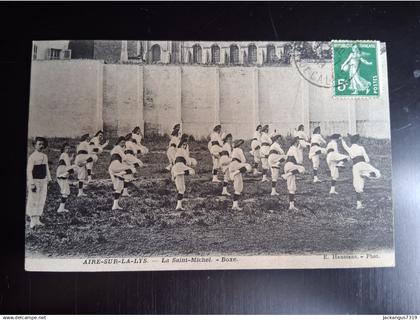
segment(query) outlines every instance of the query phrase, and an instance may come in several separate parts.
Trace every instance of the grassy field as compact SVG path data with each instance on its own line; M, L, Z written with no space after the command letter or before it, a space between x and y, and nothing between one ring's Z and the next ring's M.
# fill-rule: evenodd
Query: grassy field
M311 164L305 151L305 166L307 172L297 181L298 189L295 202L300 211L294 212L288 210L286 182L281 179L276 187L281 196L270 197L271 182L261 183L261 177L246 176L240 205L245 209L241 212L231 211L232 198L220 196L222 185L211 182L211 161L206 142L193 142L190 146L192 156L198 160L197 175L187 178L187 189L184 205L186 212L176 212L176 189L166 169L167 161L165 150L168 142L163 138L145 141L151 152L142 158L147 167L139 169L139 178L130 189L132 198L122 198L120 203L124 210L112 211L112 185L107 171L109 162L109 151L103 152L94 170L94 181L85 189L89 197L77 198L77 187L72 187L72 193L67 202L69 213L61 214L56 213L60 200L59 187L54 177L59 155L59 147L63 141L76 142L58 138L51 140L47 151L53 180L49 185L48 195L43 217L44 227L31 230L26 224L26 244L27 256L42 256L65 257L195 255L220 254L257 255L296 254L349 252L356 250L393 249L393 223L391 193L391 175L390 142L386 140L363 139L361 142L365 147L373 165L379 169L383 175L380 180L367 181L363 198L365 209L355 210L356 199L352 184L350 166L340 171L340 178L336 188L340 195L329 195L329 174L324 157L318 174L323 183L312 184ZM250 162L249 141L243 146L246 156ZM283 146L288 146L289 142L285 140ZM233 194L232 186L227 189ZM31 144L28 151L33 152Z

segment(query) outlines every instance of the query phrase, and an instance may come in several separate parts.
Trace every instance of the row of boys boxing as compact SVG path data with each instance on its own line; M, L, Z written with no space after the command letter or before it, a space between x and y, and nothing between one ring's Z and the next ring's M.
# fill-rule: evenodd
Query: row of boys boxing
M213 157L213 182L220 182L217 178L217 171L220 166L224 177L222 195L230 196L227 190L228 181L233 181L234 192L232 210L243 210L238 206L238 201L243 189L243 173L251 171L251 165L247 163L245 156L241 147L244 142L242 139L234 140L231 134L225 134L222 138L211 133L211 140L208 145L208 147ZM169 163L167 169L171 171L172 178L175 182L178 193L176 210L184 210L182 203L185 191L185 176L196 174L194 168L197 164L196 160L190 156L189 147L189 136L185 134L181 134L180 127L180 123L174 126L167 151L167 155ZM212 132L221 133L221 126L217 125ZM217 139L218 144L213 142ZM218 150L217 145L221 147Z
M78 197L86 196L84 189L92 180L94 164L98 161L98 155L102 153L108 142L103 143L103 131L98 131L91 139L88 133L82 136L79 143L76 148L76 155L71 155L71 147L68 143L64 143L61 148L61 152L57 166L56 173L57 182L60 188L61 197L59 207L57 213L68 212L65 206L67 199L70 194L70 184L78 184ZM33 144L35 150L29 157L27 165L27 176L28 192L26 212L30 219L30 227L41 226L44 224L39 220L43 212L48 190L48 183L51 179L47 156L43 151L48 145L47 139L40 137L35 137ZM134 164L141 164L140 160L135 160L129 155L131 151L144 154L148 152L147 148L141 144L142 137L139 127L136 127L130 135L128 146L126 159L132 159ZM77 175L77 181L72 183L71 176ZM116 167L111 160L112 168Z
M363 208L361 201L361 194L364 188L364 182L366 178L380 178L380 172L369 163L369 159L364 148L358 144L360 135L350 135L351 148L349 147L339 134L330 135L330 140L327 144L321 133L320 127L315 128L310 140L305 133L303 124L294 133L294 138L288 151L284 153L281 144L281 135L275 131L269 135L269 125L258 125L251 141L251 153L254 158L254 175L259 174L258 167L261 162L262 168L262 182L268 181L267 172L271 171L272 182L271 195L279 195L276 190L277 181L281 169L280 165L284 163L284 172L282 176L287 182L289 197L289 208L295 210L294 197L296 190L296 175L305 171L303 164L303 149L310 147L308 156L313 165L313 183L321 182L318 178L318 172L321 154L326 154L326 160L331 176L331 183L330 194L337 194L335 186L339 176L339 168L344 168L344 163L352 158L353 166L353 185L356 192L357 202L357 209ZM211 131L208 147L212 157L213 165L213 182L219 182L217 175L219 166L223 170L222 152L229 148L224 140L220 124ZM338 139L342 141L343 147L350 156L339 153L337 143ZM227 196L227 180L225 175L222 194Z

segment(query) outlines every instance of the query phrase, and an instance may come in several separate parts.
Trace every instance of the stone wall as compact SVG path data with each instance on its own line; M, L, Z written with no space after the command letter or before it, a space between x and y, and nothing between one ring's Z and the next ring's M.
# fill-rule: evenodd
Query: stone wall
M182 123L184 132L191 134L198 138L206 138L214 126L219 123L236 137L250 138L257 124L269 124L272 130L276 129L283 134L291 133L299 124L304 124L308 134L316 126L320 125L325 135L337 132L342 134L358 132L365 136L380 138L390 138L386 58L383 52L381 99L337 99L332 97L332 89L313 85L299 73L294 65L270 67L225 67L215 66L141 65L105 64L99 61L85 60L61 61L34 61L32 65L30 107L29 135L62 136L74 137L86 132L92 133L103 126L108 135L119 135L128 133L135 126L140 125L146 134L168 134L175 123ZM332 68L327 64L324 68Z

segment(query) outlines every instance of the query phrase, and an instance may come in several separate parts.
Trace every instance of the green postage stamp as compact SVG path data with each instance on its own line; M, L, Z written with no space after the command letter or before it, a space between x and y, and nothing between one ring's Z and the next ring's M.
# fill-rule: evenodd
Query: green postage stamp
M379 53L379 42L375 41L332 41L333 60L334 96L339 97L379 97L380 93L380 82L378 61Z

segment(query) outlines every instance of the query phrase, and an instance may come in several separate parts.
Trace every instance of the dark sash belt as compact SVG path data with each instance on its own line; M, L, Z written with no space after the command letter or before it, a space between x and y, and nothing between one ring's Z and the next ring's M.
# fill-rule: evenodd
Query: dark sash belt
M95 147L94 149L93 147L93 152L99 152L99 148Z
M236 161L240 163L241 163L241 160L235 157L236 158L232 158L232 161Z
M255 147L254 150L259 150L260 148L260 146L259 145Z
M224 150L219 153L221 157L222 156L229 156L229 152L225 150Z
M288 156L286 162L291 162L295 164L297 164L297 162L294 156Z
M329 148L327 151L327 154L331 152L334 152L334 149Z
M77 153L78 155L83 154L87 154L89 153L85 150L79 150Z
M270 146L270 144L265 142L260 145L264 146Z
M269 156L271 154L275 154L279 155L281 153L278 151L273 149L269 151Z
M129 150L125 150L125 154L129 154L134 155L134 151L130 149Z
M212 146L216 145L220 146L220 143L217 141L212 141L211 144Z
M360 162L365 162L365 160L364 156L357 156L353 158L352 157L353 165L354 165Z
M186 166L186 159L184 157L178 156L177 158L176 156L175 163L180 163L180 162L185 164Z
M64 165L65 167L66 164L64 160L65 159L60 159L58 163L58 166Z
M32 172L32 175L33 179L43 179L46 177L47 173L47 171L46 164L42 164L38 165L34 165Z
M176 148L176 144L172 143L171 142L170 147L172 147Z
M318 143L311 143L311 146L316 146L320 147L320 144Z
M114 153L116 154L113 154L112 153L111 158L110 162L115 161L117 161L122 162L122 158L121 155Z
M67 180L69 178L65 177L57 177L57 179L63 180Z

